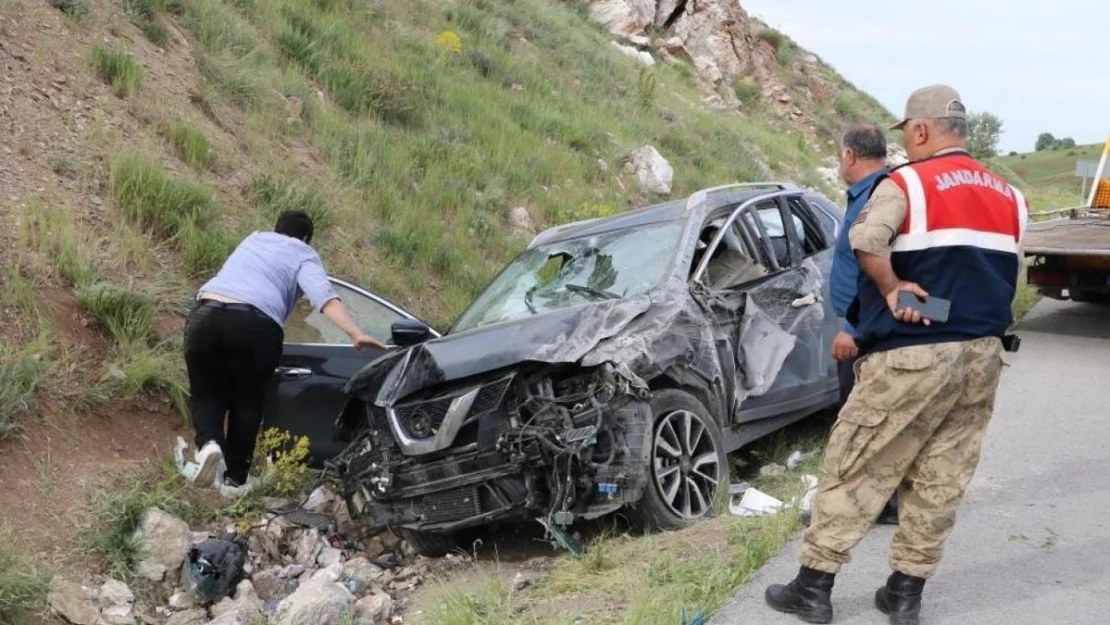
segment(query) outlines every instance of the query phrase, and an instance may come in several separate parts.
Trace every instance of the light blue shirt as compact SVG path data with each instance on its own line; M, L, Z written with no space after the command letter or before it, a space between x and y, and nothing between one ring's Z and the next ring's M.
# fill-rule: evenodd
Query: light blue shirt
M337 297L316 251L303 241L274 232L255 232L243 240L231 254L215 277L205 284L198 293L212 293L252 305L281 325L292 314L297 301L302 294L307 297L317 311L321 311L326 304Z

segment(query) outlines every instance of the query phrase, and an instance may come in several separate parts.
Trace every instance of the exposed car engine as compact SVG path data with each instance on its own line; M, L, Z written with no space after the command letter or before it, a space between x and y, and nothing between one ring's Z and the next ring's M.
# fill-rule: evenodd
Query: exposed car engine
M640 499L647 482L651 415L648 392L634 388L605 365L589 369L569 365L541 367L405 398L392 406L368 406L366 427L337 462L352 513L367 517L374 524L445 533L506 518L538 518L548 526L566 526L579 519L595 518Z

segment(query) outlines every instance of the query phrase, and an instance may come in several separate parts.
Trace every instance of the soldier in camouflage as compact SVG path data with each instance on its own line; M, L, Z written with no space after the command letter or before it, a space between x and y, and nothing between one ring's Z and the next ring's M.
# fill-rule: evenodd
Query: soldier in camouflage
M1027 211L1022 194L985 169L966 152L966 111L956 91L940 85L917 90L909 99L901 125L911 164L894 170L879 183L850 233L851 245L862 265L858 300L849 316L868 355L856 363L857 382L829 436L824 459L825 474L800 553L801 571L791 583L767 588L768 605L816 624L832 621L831 593L836 573L850 559L849 552L868 531L893 492L900 492L899 526L891 550L892 576L876 593L875 604L896 625L918 624L923 586L938 566L960 502L977 465L1003 365L1001 338L1012 321L1010 305L1016 290ZM948 321L935 324L897 303L900 290L951 301Z

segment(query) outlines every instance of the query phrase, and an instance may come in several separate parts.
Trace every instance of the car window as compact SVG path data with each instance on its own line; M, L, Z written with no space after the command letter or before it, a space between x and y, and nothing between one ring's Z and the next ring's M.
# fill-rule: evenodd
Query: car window
M658 286L675 257L683 222L674 222L616 230L540 246L526 250L508 265L457 320L451 332L460 332L491 324L514 320L589 302L640 295Z
M722 237L720 243L712 251L704 273L704 283L713 290L725 290L738 287L768 274L765 260L761 261L766 255L749 240L738 222L734 220ZM720 229L726 220L725 216L710 221L703 227L696 252L692 270L696 271Z
M405 318L401 313L357 291L333 282L336 292L347 308L356 324L365 333L384 342L392 335L392 324L396 321ZM290 343L315 344L350 344L350 338L322 314L314 310L306 299L301 298L285 327L285 342Z
M813 213L820 223L823 232L827 241L831 242L835 240L839 234L844 213L842 209L826 199L815 194L806 196L807 202L814 208Z

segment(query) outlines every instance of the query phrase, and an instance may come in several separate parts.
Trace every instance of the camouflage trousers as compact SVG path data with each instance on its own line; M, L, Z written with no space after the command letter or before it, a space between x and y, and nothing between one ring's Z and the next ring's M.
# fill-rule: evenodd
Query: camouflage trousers
M865 535L897 488L900 498L899 525L892 544L891 568L908 575L929 578L937 567L963 495L979 461L982 441L991 417L1002 366L1002 347L999 338L989 337L969 341L915 346L870 354L856 364L857 382L831 431L824 455L825 476L813 506L812 518L799 557L803 566L834 574L850 559L849 552Z

